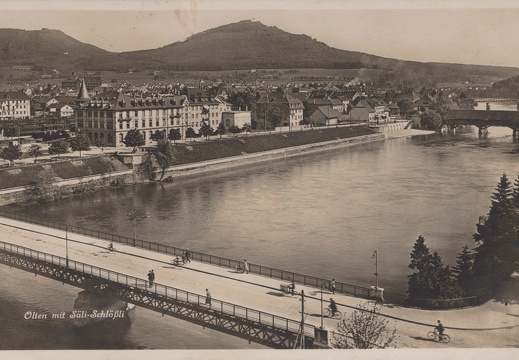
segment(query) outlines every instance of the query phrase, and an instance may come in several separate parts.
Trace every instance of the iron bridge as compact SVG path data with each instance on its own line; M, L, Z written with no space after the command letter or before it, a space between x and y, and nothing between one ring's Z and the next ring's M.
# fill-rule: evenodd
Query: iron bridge
M314 348L315 327L301 322L222 301L213 299L211 307L205 306L205 296L179 289L159 284L153 284L150 288L145 280L109 270L9 243L0 241L0 263L52 279L70 285L95 292L104 289L109 288L116 298L154 311L239 337L274 348Z

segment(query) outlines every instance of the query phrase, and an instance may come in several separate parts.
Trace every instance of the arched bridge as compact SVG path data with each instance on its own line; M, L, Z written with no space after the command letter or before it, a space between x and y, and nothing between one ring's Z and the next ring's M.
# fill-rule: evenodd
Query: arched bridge
M448 110L443 122L450 130L454 131L456 127L464 125L472 125L478 127L479 131L479 135L490 126L508 127L512 129L514 140L517 136L517 132L519 129L519 111L486 110Z

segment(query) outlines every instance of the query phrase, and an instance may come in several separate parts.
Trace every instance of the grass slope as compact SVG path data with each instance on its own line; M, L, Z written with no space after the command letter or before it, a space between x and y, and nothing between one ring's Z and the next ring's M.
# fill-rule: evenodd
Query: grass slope
M180 165L216 159L266 151L333 140L361 136L370 134L374 134L374 131L365 127L343 127L329 129L286 133L282 134L278 134L217 140L195 143L186 146L179 144L175 147L176 153L176 158L175 165Z
M9 188L29 185L37 179L39 173L45 170L52 170L59 179L69 179L112 172L127 169L122 163L115 159L104 156L99 157L85 158L72 160L68 160L52 163L40 164L36 164L28 166L0 169L0 189L5 189Z

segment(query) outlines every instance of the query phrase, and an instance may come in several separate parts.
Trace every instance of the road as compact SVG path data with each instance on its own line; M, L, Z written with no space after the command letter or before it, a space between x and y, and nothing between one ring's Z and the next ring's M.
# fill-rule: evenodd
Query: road
M213 299L221 300L296 320L300 318L300 296L282 296L279 290L280 280L268 278L252 274L235 273L234 269L223 268L193 261L180 269L171 266L171 256L115 243L116 252L107 252L108 242L99 239L68 233L68 253L69 259L82 262L144 279L151 268L156 274L156 283L170 286L204 295L207 287L211 292ZM491 301L478 307L443 311L432 311L394 306L387 304L382 307L381 314L386 315L390 326L396 328L398 337L396 343L397 348L479 348L488 347L507 348L519 346L519 304ZM63 257L66 255L65 232L0 217L0 240ZM305 309L306 314L305 321L318 327L321 325L321 294L320 289L296 285L296 290L304 290L306 295ZM355 307L367 300L339 294L332 295L325 289L322 295L325 302L332 296L347 318ZM427 339L427 332L431 330L436 323L437 319L441 319L452 341L448 344L434 342ZM338 320L323 318L323 326L330 330L335 330ZM519 289L519 279L512 279Z

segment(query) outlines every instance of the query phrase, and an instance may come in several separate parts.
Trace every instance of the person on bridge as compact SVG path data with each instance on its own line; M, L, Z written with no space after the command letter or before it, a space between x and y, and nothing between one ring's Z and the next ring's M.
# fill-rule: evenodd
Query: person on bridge
M329 307L331 312L331 316L334 317L336 312L338 311L337 305L333 299L334 298L330 298L330 302Z
M332 279L330 286L330 290L332 291L332 294L335 294L336 286L335 279Z
M155 275L153 269L149 271L148 276L149 283L149 287L152 287L153 285L153 283L155 279Z
M436 326L436 330L437 330L439 334L439 338L441 339L443 338L444 328L444 327L440 320L437 320L438 325Z
M184 263L188 263L192 261L190 260L191 252L189 250L189 248L186 248L185 252L184 250L184 256L183 254L184 259Z
M209 307L211 307L211 295L208 289L206 289L206 295L205 304Z
M243 268L244 272L248 274L249 272L249 266L246 259L244 259L244 266Z

